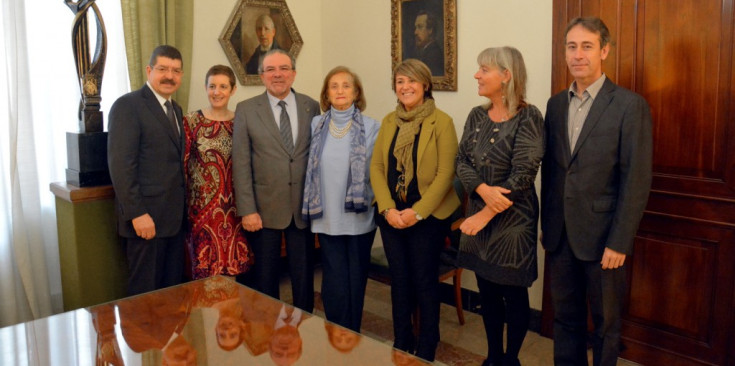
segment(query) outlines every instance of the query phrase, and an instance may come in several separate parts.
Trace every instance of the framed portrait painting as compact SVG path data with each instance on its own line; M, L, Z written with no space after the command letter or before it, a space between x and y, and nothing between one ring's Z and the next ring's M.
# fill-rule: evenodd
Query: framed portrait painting
M392 19L391 42L392 65L394 69L401 61L410 58L415 58L425 63L432 72L433 90L457 91L456 74L457 56L456 27L457 29L456 0L392 0L391 13Z
M234 71L242 85L262 85L258 71L259 66L264 54L272 49L284 49L296 59L302 47L303 42L285 0L239 0L232 12L220 36L219 41Z

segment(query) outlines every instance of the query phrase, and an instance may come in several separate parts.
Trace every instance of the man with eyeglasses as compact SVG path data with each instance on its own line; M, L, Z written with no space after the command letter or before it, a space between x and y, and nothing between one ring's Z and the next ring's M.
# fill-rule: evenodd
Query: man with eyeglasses
M119 235L124 238L129 268L128 295L134 295L182 283L184 263L184 245L182 233L182 223L184 219L185 189L182 161L183 132L181 107L171 99L172 95L180 86L182 73L182 56L176 48L166 45L155 48L146 67L147 81L142 88L124 95L116 100L109 112L108 163L115 196Z
M311 312L313 308L313 262L314 236L310 232L308 222L302 219L300 212L310 139L310 123L313 117L319 114L319 104L310 97L297 93L291 89L296 75L295 60L286 51L278 49L267 52L258 70L261 79L266 88L265 93L239 103L236 109L233 134L233 182L238 215L242 217L242 224L256 259L252 270L243 278L237 278L257 290L275 298L279 298L279 265L281 250L282 236L285 236L286 251L295 307Z

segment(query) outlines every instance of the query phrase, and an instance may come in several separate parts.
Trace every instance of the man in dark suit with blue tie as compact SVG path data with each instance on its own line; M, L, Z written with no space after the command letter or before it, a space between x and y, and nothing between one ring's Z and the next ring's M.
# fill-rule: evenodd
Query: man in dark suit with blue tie
M178 284L182 281L184 262L184 246L182 232L182 225L184 218L185 188L182 161L183 132L182 123L182 108L170 98L181 84L182 68L182 58L180 52L172 46L162 45L155 49L146 68L148 82L143 87L120 97L113 105L109 114L108 163L115 196L119 235L124 237L129 268L128 293L132 295Z
M651 181L652 150L651 117L647 102L639 95L614 84L602 73L602 62L608 55L610 48L610 32L600 18L576 18L568 25L565 38L566 62L574 80L570 88L550 98L545 118L547 146L542 165L542 243L547 252L554 317L554 361L556 365L587 365L587 301L594 325L592 340L594 365L616 365L620 346L621 315L626 285L624 262L631 253L635 234L647 202Z
M248 241L254 253L255 263L246 281L252 288L279 299L279 266L282 238L285 237L286 251L292 285L294 305L309 312L313 311L313 262L314 237L309 228L309 223L302 219L301 212L306 167L311 135L311 121L319 112L319 103L307 96L291 90L296 75L295 60L284 50L277 49L266 52L258 71L266 89L265 93L241 102L237 105L233 130L233 183L238 215L242 217L242 226L248 233Z

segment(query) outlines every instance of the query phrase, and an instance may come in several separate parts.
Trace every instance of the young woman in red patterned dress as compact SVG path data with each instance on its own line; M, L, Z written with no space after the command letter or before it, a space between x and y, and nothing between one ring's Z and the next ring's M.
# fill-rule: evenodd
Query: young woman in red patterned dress
M223 65L215 65L206 73L206 88L210 107L190 113L184 117L185 142L184 169L187 187L187 205L188 229L186 233L186 243L190 254L192 278L197 279L221 274L235 276L248 270L252 261L252 257L234 204L232 180L232 163L231 159L234 112L228 108L229 99L236 89L236 80L232 69Z

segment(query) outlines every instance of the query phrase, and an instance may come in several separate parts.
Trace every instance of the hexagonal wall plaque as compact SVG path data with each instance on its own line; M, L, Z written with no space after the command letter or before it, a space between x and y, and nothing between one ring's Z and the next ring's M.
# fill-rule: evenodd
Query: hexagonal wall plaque
M285 50L296 59L303 45L303 42L285 0L239 0L236 5L219 39L230 64L242 85L262 85L257 69L264 53L269 49L278 48Z

